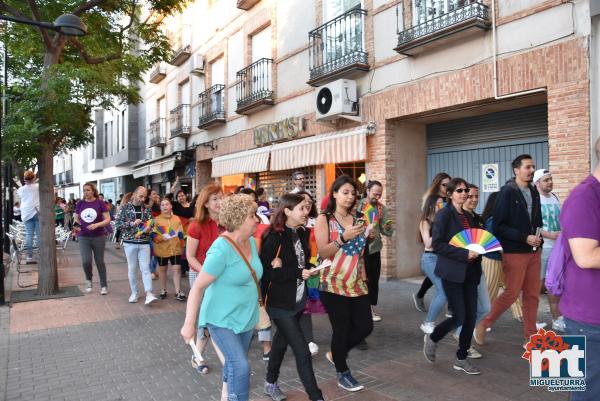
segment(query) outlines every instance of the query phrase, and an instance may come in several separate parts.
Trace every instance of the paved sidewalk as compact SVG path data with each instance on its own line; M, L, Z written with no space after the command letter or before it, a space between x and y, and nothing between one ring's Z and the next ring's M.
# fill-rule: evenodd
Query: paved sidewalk
M206 376L199 376L189 365L189 352L178 333L184 318L185 304L174 301L172 285L169 281L169 298L150 307L128 304L129 289L124 255L111 244L107 247L106 258L109 275L109 296L100 296L96 276L94 280L94 291L81 297L15 304L10 310L10 325L8 329L8 308L0 308L0 399L36 401L47 400L220 400L220 365L210 346L206 357L212 371ZM384 321L375 324L375 330L368 340L370 350L351 352L349 364L358 380L367 386L365 391L351 394L337 387L334 369L323 356L330 338L330 327L326 316L313 316L315 338L322 350L314 359L315 373L327 400L354 400L377 401L400 400L482 400L489 401L512 400L566 400L568 396L528 387L529 370L527 362L521 358L522 350L520 346L521 326L506 313L488 336L490 344L480 348L485 357L476 362L483 372L481 376L470 376L452 369L456 343L452 338L444 340L438 349L438 361L434 364L427 363L422 354L422 334L418 327L424 317L412 304L411 296L418 284L405 281L383 282L380 310ZM292 353L288 350L281 373L280 384L290 401L307 400L297 374ZM74 243L65 253L59 272L61 285L80 285L82 290L84 280L77 247ZM261 390L266 366L261 359L261 348L255 339L250 350L252 373L252 400L266 400ZM544 301L539 318L549 321L548 307Z

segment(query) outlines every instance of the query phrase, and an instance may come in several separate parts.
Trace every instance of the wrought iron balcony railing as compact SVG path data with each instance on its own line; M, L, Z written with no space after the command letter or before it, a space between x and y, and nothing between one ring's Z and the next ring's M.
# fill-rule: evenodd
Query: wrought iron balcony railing
M189 136L191 133L190 104L181 104L175 108L170 111L170 128L171 138L178 137L178 136L185 137Z
M273 59L262 58L236 73L238 83L236 87L237 103L237 107L236 112L240 114L247 114L248 110L260 108L265 105L270 105L274 104L274 93L272 89L272 73Z
M150 147L159 146L165 146L167 138L166 137L166 118L158 118L150 123L149 126Z
M359 8L354 8L313 30L309 34L309 59L310 77L308 83L312 85L317 85L359 71L369 71L368 54L365 50L364 29L364 21L367 11Z
M188 25L183 25L181 29L171 35L170 36L173 53L171 59L169 60L169 64L177 66L181 65L185 61L191 56L191 27Z
M218 84L212 86L207 90L199 94L198 109L199 122L198 123L198 128L202 129L206 129L218 123L225 123L225 85Z
M163 80L166 76L166 66L165 64L161 62L160 64L159 62L151 72L149 77L149 81L152 83L158 83Z
M416 25L398 34L398 44L395 50L400 53L412 55L418 53L431 46L432 42L452 35L458 38L460 33L467 35L473 30L489 29L490 25L489 8L477 0L417 0L414 7Z

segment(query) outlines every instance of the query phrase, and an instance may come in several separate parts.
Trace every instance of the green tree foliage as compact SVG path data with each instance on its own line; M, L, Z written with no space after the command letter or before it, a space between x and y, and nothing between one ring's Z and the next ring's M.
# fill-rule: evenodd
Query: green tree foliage
M93 140L89 132L92 121L90 115L94 107L109 108L117 103L136 103L141 101L136 87L145 72L158 62L167 58L170 53L170 47L161 23L163 17L182 11L188 0L0 0L0 13L33 21L54 21L62 14L75 14L87 25L88 34L82 37L68 37L49 29L14 23L3 24L0 31L9 54L8 68L10 79L8 110L3 137L3 157L26 167L37 165L39 179L41 240L38 258L39 267L38 292L43 295L55 294L58 290L58 279L54 227L54 215L53 156L60 152L77 148Z

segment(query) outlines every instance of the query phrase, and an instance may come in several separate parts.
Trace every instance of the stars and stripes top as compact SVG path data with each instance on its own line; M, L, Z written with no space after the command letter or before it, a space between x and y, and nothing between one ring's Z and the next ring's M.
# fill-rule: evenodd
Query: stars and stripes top
M364 235L359 236L345 243L336 253L332 259L332 265L323 269L320 276L320 283L319 290L349 297L356 297L368 294L367 284L364 278L364 265L362 255L366 242ZM344 230L335 217L331 216L328 219L330 241L335 241L343 234Z

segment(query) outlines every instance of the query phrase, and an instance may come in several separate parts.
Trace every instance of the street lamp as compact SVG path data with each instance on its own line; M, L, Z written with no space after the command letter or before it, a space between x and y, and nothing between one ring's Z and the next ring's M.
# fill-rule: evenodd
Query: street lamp
M87 27L81 20L79 17L73 14L63 14L56 19L53 23L33 20L4 15L0 15L0 20L4 20L36 26L56 31L60 34L67 36L84 36L87 32Z

